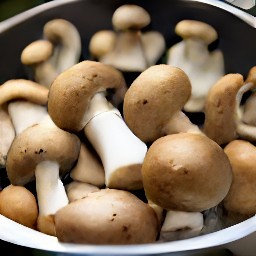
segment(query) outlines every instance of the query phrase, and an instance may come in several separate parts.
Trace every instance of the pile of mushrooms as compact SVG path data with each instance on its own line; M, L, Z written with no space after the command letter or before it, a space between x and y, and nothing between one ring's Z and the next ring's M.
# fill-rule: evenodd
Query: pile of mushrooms
M117 8L112 17L113 30L101 30L92 35L88 48L92 58L80 61L81 41L78 31L68 20L54 19L46 23L42 31L42 37L28 45L21 53L21 62L28 71L28 79L15 79L7 81L0 86L0 168L5 169L9 184L0 190L0 213L16 222L33 229L58 238L59 242L94 244L139 244L182 239L196 236L227 227L252 216L256 213L254 196L256 172L255 163L256 120L255 109L256 105L255 82L256 67L250 68L246 78L240 73L225 74L222 52L218 49L209 52L208 47L218 36L216 30L208 24L194 20L184 20L175 25L175 31L183 41L166 49L165 40L159 31L144 31L151 21L149 13L140 6L127 4ZM205 116L203 124L192 123L186 112L203 112ZM125 79L124 72L140 72L130 85ZM166 63L156 64L165 52L168 58ZM214 217L220 212L221 218Z

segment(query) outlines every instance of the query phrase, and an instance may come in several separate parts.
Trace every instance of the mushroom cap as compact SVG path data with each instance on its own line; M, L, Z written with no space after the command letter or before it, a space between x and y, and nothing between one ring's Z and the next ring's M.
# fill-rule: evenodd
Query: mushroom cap
M231 166L227 157L222 148L215 142L203 135L190 133L180 133L162 137L155 141L149 148L144 160L142 168L143 183L145 192L148 199L165 209L183 211L202 211L213 207L217 205L224 199L228 192L232 181L232 173Z
M203 131L206 135L221 145L229 142L237 138L237 109L236 111L237 104L237 100L236 96L238 91L244 84L244 80L242 74L227 74L218 80L211 88L206 98L205 107L205 120L204 124Z
M112 23L115 30L129 30L127 29L139 30L145 27L151 22L151 18L148 12L143 8L137 5L131 4L124 4L116 9L112 17Z
M127 191L112 189L102 189L101 191L88 194L88 197L74 201L57 211L55 215L56 234L59 241L64 242L95 244L139 244L155 242L157 237L158 229L158 221L154 210L147 204L131 193Z
M52 43L46 40L36 40L28 45L24 48L21 54L21 62L25 65L34 65L40 63L41 63L47 60L52 56L53 52L53 47Z
M180 36L184 39L191 38L198 38L204 41L208 44L209 44L216 40L218 37L217 31L210 25L204 22L195 20L183 20L179 22L178 22L175 27L175 33Z
M191 92L191 85L188 77L182 69L163 64L159 64L150 67L140 74L133 82L125 94L123 108L124 118L128 126L135 134L138 137L145 142L150 142L164 135L165 135L163 130L165 125L177 111L180 111L190 96Z
M58 162L60 166L60 176L70 170L73 166L78 157L80 149L80 141L77 136L53 126L49 127L40 123L26 129L21 133L16 136L7 154L6 169L8 177L11 183L15 185L23 185L35 179L34 172L37 164L45 160Z
M48 108L49 114L56 125L65 130L76 132L81 130L84 128L85 124L83 117L89 106L91 98L98 92L107 90L108 89L118 89L126 86L125 80L121 72L111 66L103 64L99 62L86 60L75 65L63 72L54 80L50 88L48 102Z
M36 199L32 192L26 188L22 186L15 186L11 184L6 187L0 192L0 213L6 217L18 223L31 228L36 229L36 225L38 216L38 208Z
M254 215L256 212L256 193L255 195L256 186L255 182L256 176L256 147L251 143L247 141L243 140L234 140L225 146L224 151L227 155L231 164L233 172L233 181L230 189L227 195L224 200L224 205L225 209L229 212L237 213L243 215Z

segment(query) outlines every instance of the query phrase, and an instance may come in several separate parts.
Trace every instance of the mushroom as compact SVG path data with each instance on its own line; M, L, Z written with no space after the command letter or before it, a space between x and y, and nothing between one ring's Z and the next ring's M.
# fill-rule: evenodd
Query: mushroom
M29 127L21 133L16 136L7 154L6 168L7 174L11 184L20 186L25 185L29 182L35 180L37 197L39 210L39 214L37 226L38 230L46 234L55 235L55 232L53 216L58 209L68 204L68 200L64 186L61 180L64 174L70 171L78 157L80 149L80 141L76 135L67 132L60 129L54 125L50 118L47 118L39 124Z
M211 25L201 21L195 20L189 20L185 19L177 23L175 27L175 33L181 37L182 41L172 46L167 53L167 64L181 68L188 76L191 82L192 88L192 92L190 98L184 106L184 110L188 112L199 112L203 111L205 102L206 94L207 96L209 90L213 85L218 80L224 75L224 59L222 51L219 48L209 52L208 46L218 38L217 31Z
M107 245L143 244L156 242L158 231L158 223L157 218L153 209L133 194L127 191L112 189L103 189L98 192L91 193L86 197L72 202L55 213L56 234L59 241L67 243L79 243Z
M47 111L46 107L48 98L48 89L41 85L32 81L24 79L12 79L7 81L0 86L0 106L8 104L8 113L11 118L13 124L15 129L16 134L20 133L26 128L34 124L39 122L47 115Z
M242 121L247 124L249 125L256 126L256 111L255 113L256 107L256 93L255 91L250 94L250 95L246 100L243 107L242 117Z
M58 73L57 73L56 69L49 61L53 54L53 44L47 40L36 40L26 46L23 50L21 54L21 60L22 64L31 68L32 72L32 74L30 80L33 80L42 85L49 87L52 81L54 80Z
M79 156L76 164L72 169L70 172L70 176L73 180L91 184L97 186L97 187L101 187L105 185L105 175L103 166L101 162L93 148L89 148L86 143L82 142L81 141L81 146Z
M112 19L113 28L116 32L116 40L110 41L112 50L103 55L98 58L100 62L111 65L122 71L135 72L140 72L152 65L158 60L165 50L165 41L161 33L156 31L142 32L141 30L147 26L151 21L150 15L145 9L140 6L132 4L125 4L118 7L113 14ZM102 46L98 45L98 49L105 49L105 41L103 41ZM95 43L95 40L90 42ZM115 43L113 48L113 43Z
M80 35L76 27L70 22L64 19L59 18L48 21L44 26L42 35L43 39L39 39L31 43L24 48L21 55L21 62L25 65L31 67L33 71L33 80L49 88L52 82L56 77L60 73L78 62L80 58L81 52L81 40Z
M232 181L232 169L228 158L223 149L215 142L203 134L189 133L180 133L163 136L152 143L148 150L143 163L142 168L143 185L147 199L167 211L167 215L165 219L166 223L163 223L162 232L170 231L174 232L174 236L180 235L179 229L184 229L183 238L187 236L198 234L203 227L201 224L203 220L202 212L212 208L220 204L227 194L230 188ZM169 215L175 216L175 220L169 220Z
M240 139L236 139L227 144L224 148L225 153L228 157L232 167L233 173L233 181L230 189L226 197L224 198L223 203L224 208L226 211L226 216L225 220L227 225L232 225L242 221L256 214L256 198L255 191L256 187L255 183L256 175L256 147L251 143L245 140Z
M5 167L7 155L7 153L12 142L15 136L15 132L14 127L12 123L11 119L6 109L2 106L0 106L0 123L1 121L0 130L0 142L1 140L0 147L0 169Z
M100 190L100 188L94 185L88 183L77 181L73 181L64 186L70 203L76 200L84 198L90 193L92 193Z
M212 87L209 92L207 96L205 107L205 119L203 128L203 132L209 137L221 145L228 143L234 139L241 138L252 141L255 141L256 137L256 127L254 126L248 125L242 121L242 114L240 110L240 106L242 98L245 92L250 90L255 87L255 81L248 78L245 82L242 75L237 73L235 74L227 74L217 81ZM255 69L251 69L250 72L254 72Z
M56 78L51 87L49 92L48 107L49 114L56 125L62 129L72 132L77 132L83 130L86 136L99 156L103 165L105 173L105 182L107 187L123 189L142 189L141 170L141 166L147 150L146 144L136 137L127 126L118 110L106 99L107 93L107 89L113 89L123 87L125 83L122 73L113 67L96 61L83 61L63 72Z
M192 124L188 117L182 112L182 108L190 96L191 90L191 85L188 77L182 69L164 64L160 64L152 66L144 71L136 78L128 89L125 95L123 107L124 119L128 126L138 138L145 142L153 142L158 138L167 134L182 132L202 133L197 125Z
M18 223L33 229L36 229L36 225L38 216L38 207L36 199L33 193L29 190L23 186L15 186L11 184L3 189L0 193L0 213L6 217Z

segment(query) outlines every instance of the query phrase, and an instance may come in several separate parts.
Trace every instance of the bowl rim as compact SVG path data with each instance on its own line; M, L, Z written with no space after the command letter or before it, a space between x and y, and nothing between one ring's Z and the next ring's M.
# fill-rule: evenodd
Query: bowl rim
M195 250L206 249L214 247L223 246L243 238L251 234L256 232L256 215L242 222L230 227L211 233L187 239L180 240L161 243L157 243L137 245L118 245L114 246L110 245L92 245L60 243L56 237L50 236L24 226L9 219L0 214L0 239L8 242L22 246L49 251L70 253L77 254L85 253L92 254L117 255L149 255L163 253L182 252ZM10 29L16 25L33 17L40 13L57 6L66 5L74 2L87 1L85 0L54 0L32 8L5 20L0 23L0 34ZM216 0L180 0L187 2L200 2L220 8L236 16L251 26L256 28L256 17L226 3Z

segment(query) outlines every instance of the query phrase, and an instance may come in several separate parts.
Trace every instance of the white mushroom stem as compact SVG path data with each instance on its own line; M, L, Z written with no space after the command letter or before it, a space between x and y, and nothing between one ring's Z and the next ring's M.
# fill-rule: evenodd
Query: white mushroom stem
M120 169L136 165L141 165L147 151L147 145L135 136L127 126L117 109L114 108L110 109L110 105L103 93L97 93L91 101L89 113L90 113L88 118L87 114L85 119L90 120L84 128L85 135L86 135L100 157L104 167L105 173L105 181L107 186L109 186L110 180Z
M171 240L183 239L195 236L199 234L203 228L204 224L203 214L199 212L188 212L178 211L168 210L163 224L161 228L160 235L162 239Z
M9 103L8 107L8 111L15 129L16 134L20 133L28 127L37 124L43 120L48 114L47 111L46 106L39 105L31 102L25 101L19 100L21 101L14 101Z
M191 112L202 111L204 106L205 98L209 90L212 86L218 79L224 75L224 62L222 53L219 49L209 53L208 44L202 40L198 39L189 38L182 41L171 47L168 53L167 60L167 64L179 67L185 71L191 81L192 89L191 97L185 105L184 108L187 111Z
M36 180L36 187L38 202L39 211L39 215L44 216L55 214L57 210L67 205L69 201L66 193L65 188L59 176L59 164L54 161L43 161L36 166L35 174Z
M143 48L141 40L141 35L140 31L132 31L122 31L118 32L115 48L110 52L103 56L99 59L102 63L111 65L123 71L142 71L146 69L148 65Z

